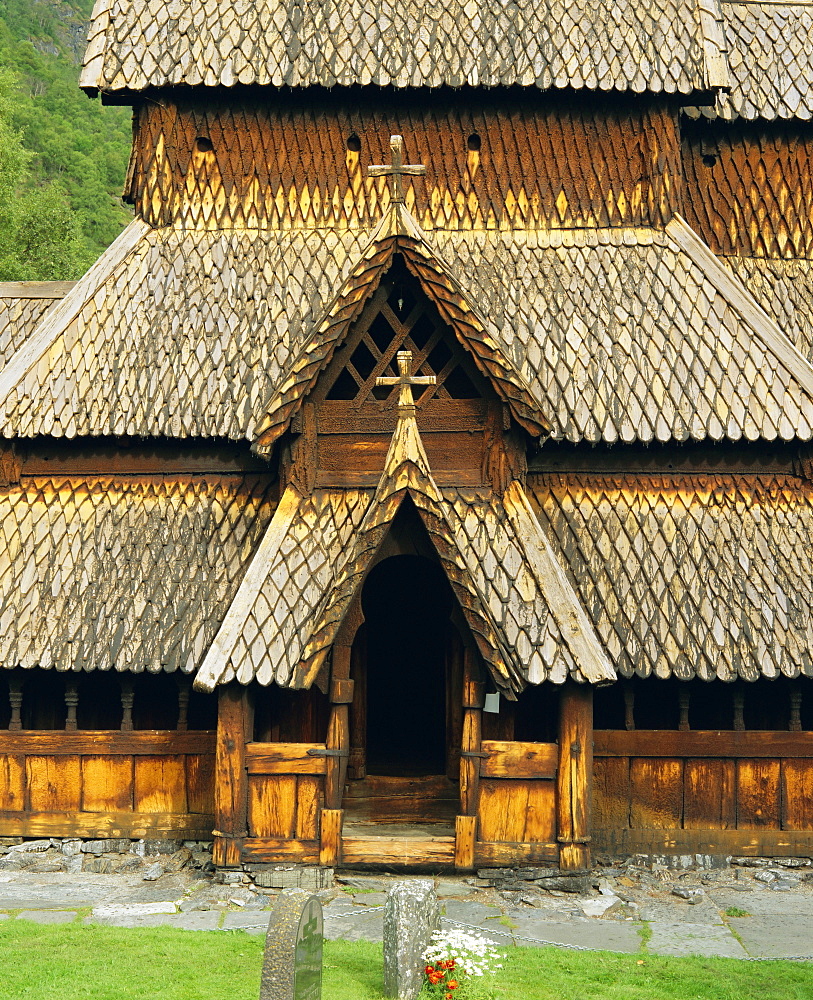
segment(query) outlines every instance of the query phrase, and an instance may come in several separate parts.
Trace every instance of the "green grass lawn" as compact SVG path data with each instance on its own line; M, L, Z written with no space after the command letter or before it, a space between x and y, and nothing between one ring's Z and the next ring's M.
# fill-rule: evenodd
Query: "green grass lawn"
M0 997L4 1000L208 1000L258 1000L263 939L240 932L189 932L163 928L130 930L77 924L44 926L13 919L0 922ZM495 998L510 1000L809 1000L813 995L813 965L784 962L746 962L728 959L694 959L563 951L556 949L509 948L503 976L495 983ZM325 942L323 1000L381 1000L381 946L369 943Z

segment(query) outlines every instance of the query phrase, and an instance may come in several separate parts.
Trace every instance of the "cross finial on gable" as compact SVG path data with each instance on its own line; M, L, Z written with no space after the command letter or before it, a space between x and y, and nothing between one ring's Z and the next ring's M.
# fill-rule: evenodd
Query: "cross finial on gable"
M399 416L414 413L415 407L412 391L412 385L436 385L436 379L434 375L428 376L416 376L412 374L412 351L407 350L397 352L397 364L399 373L398 377L381 376L376 379L376 386L388 386L399 385L398 410Z
M404 195L402 179L404 175L418 176L426 174L426 167L422 165L403 164L403 138L399 135L393 135L390 139L390 145L392 156L392 165L371 165L368 169L369 176L392 176L392 187L391 202L395 204L404 202Z

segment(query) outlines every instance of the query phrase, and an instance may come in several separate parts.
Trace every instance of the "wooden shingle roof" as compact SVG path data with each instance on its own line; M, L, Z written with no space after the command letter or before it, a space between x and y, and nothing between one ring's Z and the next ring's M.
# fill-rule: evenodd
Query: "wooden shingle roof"
M487 326L487 333L522 378L533 404L552 426L552 438L576 442L811 439L813 435L813 367L729 271L703 245L679 218L662 231L640 229L448 232L423 233L427 252L433 251ZM156 231L136 222L122 246L114 246L35 331L0 374L0 410L4 437L52 435L215 436L254 440L270 399L290 374L306 339L363 255L373 233L368 230Z
M748 0L740 3L723 2L724 29L728 48L731 90L717 94L716 106L690 110L692 115L714 118L752 120L796 119L809 120L813 115L813 4L808 0L789 2Z
M192 672L198 668L272 514L274 498L266 477L214 476L172 480L159 477L25 478L18 484L0 488L0 667L37 666L62 670L175 671Z
M532 489L540 519L569 569L584 608L620 676L720 679L813 675L813 487L792 476L722 475L669 476L555 475L534 476Z
M153 87L263 85L286 87L371 85L399 87L525 86L690 94L726 83L726 74L718 0L569 0L516 0L512 3L411 0L303 0L96 0L80 85L89 90L134 92Z
M62 299L73 286L73 282L55 281L51 282L0 282L0 368L13 355L54 304Z

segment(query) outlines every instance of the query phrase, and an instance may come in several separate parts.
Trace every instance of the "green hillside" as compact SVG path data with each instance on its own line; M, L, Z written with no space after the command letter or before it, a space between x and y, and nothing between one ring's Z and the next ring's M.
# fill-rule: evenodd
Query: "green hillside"
M130 213L120 200L131 139L131 109L105 107L78 90L79 69L93 0L0 0L0 280L78 277L128 223Z

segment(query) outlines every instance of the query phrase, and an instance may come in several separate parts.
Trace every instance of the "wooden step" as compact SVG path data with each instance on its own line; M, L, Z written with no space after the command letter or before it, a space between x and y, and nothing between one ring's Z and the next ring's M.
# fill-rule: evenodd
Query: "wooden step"
M342 837L342 866L347 867L374 867L378 868L407 867L448 868L454 865L455 836L362 836L362 837Z
M454 817L459 810L459 789L457 784L442 776L434 776L414 778L372 776L365 779L349 782L345 788L343 806L349 820L388 823L424 821L453 823Z

